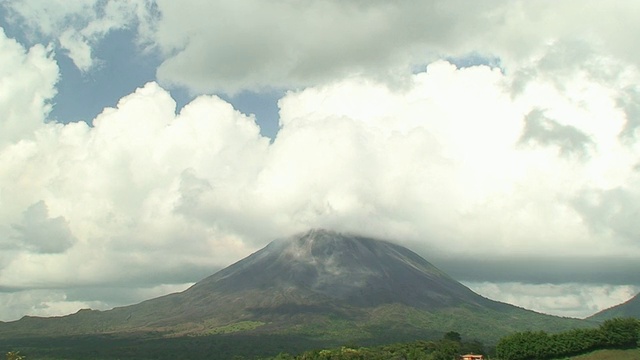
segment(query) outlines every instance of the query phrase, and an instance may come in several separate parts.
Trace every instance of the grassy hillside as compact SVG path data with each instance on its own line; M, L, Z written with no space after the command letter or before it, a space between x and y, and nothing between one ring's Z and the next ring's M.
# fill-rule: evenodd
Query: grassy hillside
M284 320L277 317L262 321L244 320L221 325L206 319L163 329L126 329L102 333L91 331L99 323L102 329L113 327L110 316L101 322L100 311L81 311L78 315L59 318L29 318L0 328L0 349L19 350L32 358L42 358L62 355L71 359L109 359L113 358L130 359L169 359L177 353L188 354L191 359L206 358L212 354L228 354L218 358L231 358L236 355L248 357L259 356L273 356L281 352L297 353L316 348L329 348L343 345L370 346L400 342L440 339L444 333L451 331L459 332L465 339L478 340L489 345L495 344L503 336L517 331L542 330L552 333L578 328L596 327L596 323L580 320L555 317L512 308L510 312L500 312L489 309L480 310L466 307L446 309L434 312L425 311L398 304L390 304L366 310L354 308L352 313L341 316L323 314L303 313L295 315L283 314ZM72 329L80 333L65 333L64 329Z
M574 357L568 358L562 358L569 360L636 360L640 359L640 349L636 348L637 349L619 350L600 350Z
M366 313L363 320L353 322L342 319L332 319L328 321L311 323L302 326L299 330L305 334L329 340L328 335L334 335L334 339L347 340L352 343L361 344L374 344L386 341L409 341L413 339L430 339L439 338L444 332L455 331L461 334L466 338L479 340L489 344L496 344L501 337L517 331L535 331L542 330L552 333L565 331L576 328L587 328L596 327L598 323L582 320L556 317L513 308L510 312L500 312L487 309L480 310L464 307L445 309L434 312L423 311L398 304L391 304L372 309Z

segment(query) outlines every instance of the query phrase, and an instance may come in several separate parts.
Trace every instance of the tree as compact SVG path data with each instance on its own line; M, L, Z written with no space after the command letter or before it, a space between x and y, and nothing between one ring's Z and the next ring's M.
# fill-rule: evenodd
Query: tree
M462 339L460 333L454 331L450 331L446 333L445 333L443 337L443 339L457 342L461 342Z
M528 331L515 333L502 338L496 346L496 355L501 359L508 360L531 359L544 359L549 358L553 351L551 344L549 335L542 331L534 332Z
M456 358L460 353L460 344L459 342L446 339L442 339L436 343L437 345L436 349L431 355L434 360L448 360Z
M576 329L561 333L550 335L543 332L526 332L516 333L503 337L497 345L496 354L500 359L509 360L549 359L578 354L602 348L629 348L638 346L640 323L637 319L629 318L615 318L606 321L597 329Z
M486 356L486 350L483 343L477 340L474 340L470 341L466 341L461 343L461 352L465 354L485 354Z
M615 318L606 321L599 327L606 347L633 347L637 346L638 338L638 332L640 328L638 320L633 318Z

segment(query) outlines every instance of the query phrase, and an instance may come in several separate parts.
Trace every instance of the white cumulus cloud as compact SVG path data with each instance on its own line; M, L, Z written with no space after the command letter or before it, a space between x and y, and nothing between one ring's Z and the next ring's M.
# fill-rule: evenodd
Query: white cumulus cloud
M6 37L4 32L0 27L0 50L3 55L0 59L0 103L0 147L8 143L17 142L23 139L32 137L35 130L42 125L45 117L51 109L50 99L56 94L55 86L58 76L58 69L51 57L50 50L40 45L36 45L26 50L14 40Z
M176 101L156 81L145 84L88 123L65 124L47 121L58 72L49 48L37 45L28 50L1 34L0 107L0 288L6 296L60 309L97 304L106 307L142 299L146 289L180 289L263 246L269 240L316 226L398 240L436 263L456 258L508 264L508 259L571 259L557 276L572 285L587 279L572 272L571 263L587 270L593 258L606 258L603 269L589 269L604 274L615 259L635 259L639 254L637 217L638 181L638 53L629 41L631 32L612 27L603 13L619 15L618 23L638 27L628 19L636 3L620 5L588 2L583 16L560 23L555 17L569 13L569 6L518 1L481 3L461 8L459 3L313 2L302 8L291 2L140 2L136 11L154 5L159 11L146 25L143 38L156 44L167 58L158 70L159 83L184 86L195 92L291 87L279 101L281 130L272 142L261 136L255 117L241 113L217 96L200 96L176 113ZM88 2L65 9L55 7L48 16L23 0L10 7L37 32L64 42L80 68L92 66L89 48L108 31L133 21L116 2ZM580 315L608 304L600 294L586 308L577 301L601 290L551 286L534 288L550 297L537 303L523 295L513 296L513 302L560 314ZM481 49L498 58L500 66L455 67L456 59L434 60L438 55L461 55ZM613 291L620 300L640 284L630 276ZM95 288L117 288L122 295L106 300ZM518 286L478 285L487 295ZM539 273L529 273L517 280L525 284ZM0 318L14 318L18 311L14 307ZM90 8L88 18L72 15ZM38 313L37 307L27 306L23 310ZM485 281L500 283L495 274ZM53 291L50 299L38 291Z

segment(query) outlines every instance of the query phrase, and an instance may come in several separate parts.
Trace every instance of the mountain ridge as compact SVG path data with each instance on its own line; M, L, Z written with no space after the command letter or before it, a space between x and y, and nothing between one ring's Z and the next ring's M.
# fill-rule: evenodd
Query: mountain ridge
M588 319L598 321L602 321L618 317L629 317L640 318L640 293L634 296L628 300L622 303L603 310L598 312L587 318Z

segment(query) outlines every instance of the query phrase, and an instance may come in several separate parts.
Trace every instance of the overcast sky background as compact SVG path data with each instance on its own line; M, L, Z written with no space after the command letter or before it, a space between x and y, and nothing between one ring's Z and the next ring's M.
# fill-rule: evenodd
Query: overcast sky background
M62 315L84 308L106 309L181 290L280 237L320 227L383 238L405 245L481 294L545 313L582 317L629 299L640 290L640 49L638 45L640 1L438 1L281 0L197 1L0 0L0 241L0 320L7 321L30 315Z

